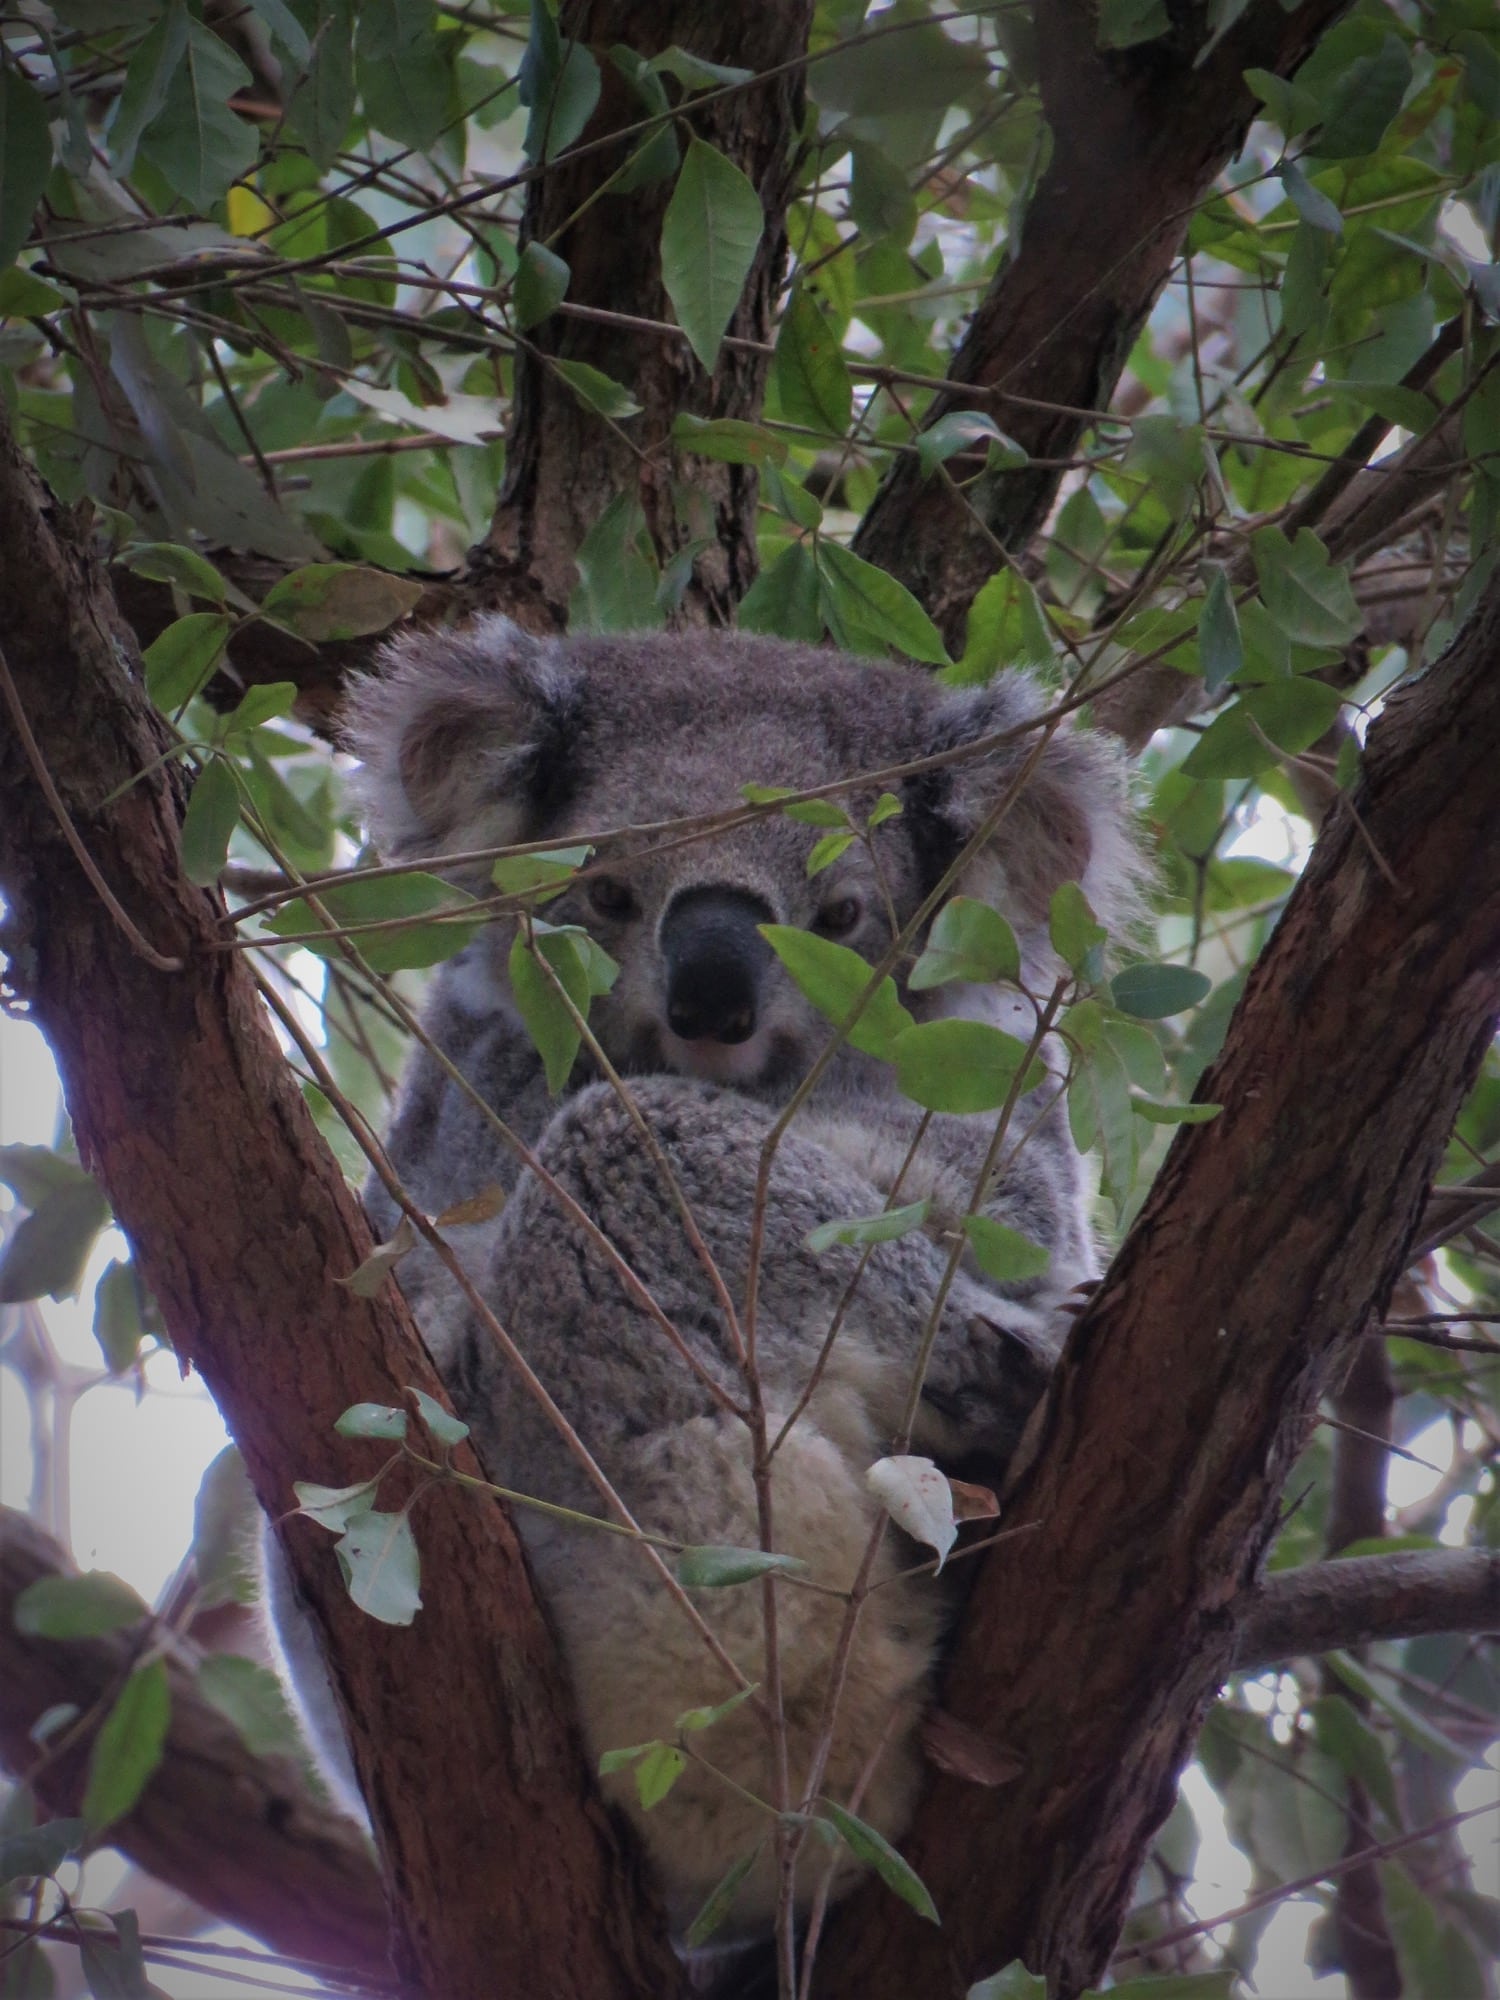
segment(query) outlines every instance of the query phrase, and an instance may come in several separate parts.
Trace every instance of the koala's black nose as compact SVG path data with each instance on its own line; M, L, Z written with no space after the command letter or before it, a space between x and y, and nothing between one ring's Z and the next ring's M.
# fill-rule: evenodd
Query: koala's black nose
M661 924L660 939L667 976L667 1020L672 1032L685 1040L737 1044L748 1040L756 1029L761 978L773 954L756 927L771 920L772 912L761 899L744 890L708 887L683 891L672 901Z

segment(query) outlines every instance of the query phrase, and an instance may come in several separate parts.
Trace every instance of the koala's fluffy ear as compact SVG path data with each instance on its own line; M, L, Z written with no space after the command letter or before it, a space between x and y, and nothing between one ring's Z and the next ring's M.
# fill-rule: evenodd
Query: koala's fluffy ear
M545 816L563 803L569 786L572 748L582 716L582 676L554 643L535 638L499 616L481 619L462 631L439 630L414 635L384 650L382 671L361 681L350 695L342 720L343 742L363 763L357 787L378 846L389 860L511 844L530 836Z
M1138 919L1149 871L1136 842L1123 759L1112 739L1065 724L1047 741L989 840L966 867L957 889L1007 911L1024 924L1045 923L1051 894L1066 879L1079 882L1100 920L1115 934ZM941 823L952 851L969 840L1016 783L1041 740L1041 731L1022 728L1046 706L1042 691L1027 675L1005 671L984 688L954 693L938 707L928 751L947 750L1015 730L1013 739L945 767L918 804Z

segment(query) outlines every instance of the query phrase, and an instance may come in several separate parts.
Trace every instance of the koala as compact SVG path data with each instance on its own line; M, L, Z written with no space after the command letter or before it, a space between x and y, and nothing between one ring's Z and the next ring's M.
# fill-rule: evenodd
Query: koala
M554 1101L506 973L515 920L498 918L434 977L424 1026L470 1088L422 1049L410 1061L386 1147L409 1192L432 1213L499 1182L508 1196L497 1218L462 1233L466 1270L640 1526L675 1543L757 1547L762 1535L741 1351L759 1163L772 1124L834 1035L780 966L761 926L799 926L877 961L1012 789L1015 795L953 885L1007 915L1022 947L1022 988L953 985L900 995L918 1021L961 1013L1029 1038L1057 972L1046 934L1051 891L1074 878L1106 924L1128 923L1143 880L1119 762L1103 740L1067 726L1036 747L1041 692L1021 674L958 692L917 671L763 638L719 634L538 639L496 617L401 642L352 697L346 728L372 830L386 859L429 857L454 880L483 891L495 847L569 837L595 851L544 914L587 930L619 968L588 1020L635 1113L585 1050ZM1059 1301L1097 1270L1084 1176L1066 1127L1052 1055L1044 1083L1021 1099L989 1186L979 1187L995 1116L925 1115L897 1092L889 1066L844 1044L773 1152L759 1247L753 1366L770 1438L779 1436L768 1489L774 1549L803 1561L813 1584L851 1586L880 1515L864 1476L899 1431L925 1329L941 1298L911 1448L999 1477L1045 1387L1060 1337ZM675 1735L679 1714L725 1700L735 1687L640 1549L569 1519L517 1507L516 1525L569 1666L591 1754ZM913 1545L891 1532L881 1544L847 1660L820 1789L894 1840L911 1812L945 1599ZM770 1924L778 1885L764 1811L775 1783L765 1720L745 1702L692 1741L702 1753L647 1815L627 1768L604 1782L644 1838L675 1924L684 1927L731 1864L759 1850L734 1905L743 1932ZM434 1359L493 1479L584 1516L605 1513L600 1495L439 1262L419 1250L401 1268ZM777 1584L777 1648L793 1807L809 1782L846 1605L836 1594ZM818 874L807 872L816 829L772 811L691 839L667 823L736 811L746 781L802 789L893 767L912 767L840 795L861 826L884 790L902 807ZM978 1206L1048 1249L1045 1275L1002 1288L966 1260L942 1293L959 1219ZM762 1588L694 1590L692 1601L745 1678L768 1684ZM876 1213L891 1199L932 1201L925 1228L867 1249L807 1247L819 1223ZM273 1553L271 1604L318 1735L337 1759L336 1727ZM551 1189L565 1189L611 1242L676 1330L675 1346ZM733 1330L638 1119L646 1120L740 1318ZM826 1866L820 1846L800 1863L796 1897L805 1908ZM366 1201L383 1232L397 1219L382 1190ZM524 1166L490 1114L530 1151Z

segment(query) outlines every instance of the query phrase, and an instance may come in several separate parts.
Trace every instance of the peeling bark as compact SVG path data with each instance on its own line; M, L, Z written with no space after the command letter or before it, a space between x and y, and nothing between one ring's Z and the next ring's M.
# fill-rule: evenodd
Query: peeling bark
M1214 1122L1180 1131L1140 1217L1069 1342L1036 1460L1011 1500L1010 1518L1039 1524L988 1557L961 1634L943 1705L996 1742L1037 1748L1015 1785L996 1795L938 1777L905 1848L944 1915L938 1932L888 1898L865 1891L841 1914L822 1992L940 1996L1018 1956L1053 1979L1063 2000L1098 1980L1112 1950L1136 1875L1235 1646L1236 1608L1273 1536L1282 1486L1325 1393L1397 1279L1446 1136L1491 1036L1500 999L1500 823L1493 806L1500 751L1500 584L1495 584L1440 665L1395 696L1371 735L1353 810L1335 811L1250 980L1221 1055L1198 1095L1225 1108ZM1371 853L1372 843L1400 883L1391 889Z
M105 1187L184 1363L200 1369L239 1443L260 1502L274 1518L293 1505L294 1478L346 1483L377 1468L379 1446L334 1438L334 1420L352 1402L403 1403L412 1384L443 1400L442 1388L395 1290L368 1303L337 1282L369 1254L370 1234L271 1034L242 956L225 950L221 903L180 874L178 765L156 763L168 741L143 692L106 583L58 507L0 426L0 629L7 666L62 807L120 908L175 972L148 962L80 869L10 720L0 730L0 853L12 977L55 1051L81 1153ZM333 1665L392 1903L396 1970L409 1987L450 2000L486 2000L509 1985L521 1992L544 1962L552 1992L585 2000L639 2000L676 1991L676 1964L593 1789L572 1722L567 1682L505 1514L446 1488L424 1497L418 1521L426 1601L419 1634L373 1622L349 1602L326 1535L307 1520L285 1522L281 1540Z

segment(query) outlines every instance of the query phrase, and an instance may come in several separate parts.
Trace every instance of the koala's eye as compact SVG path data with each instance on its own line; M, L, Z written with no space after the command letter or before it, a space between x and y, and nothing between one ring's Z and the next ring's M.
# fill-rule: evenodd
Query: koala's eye
M858 896L846 895L829 902L819 911L816 921L816 928L827 935L836 936L849 933L856 927L862 914L862 904Z
M616 920L624 920L638 913L638 906L635 896L628 886L616 878L601 875L591 880L588 886L589 899L593 908L601 915Z

